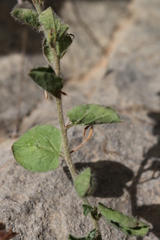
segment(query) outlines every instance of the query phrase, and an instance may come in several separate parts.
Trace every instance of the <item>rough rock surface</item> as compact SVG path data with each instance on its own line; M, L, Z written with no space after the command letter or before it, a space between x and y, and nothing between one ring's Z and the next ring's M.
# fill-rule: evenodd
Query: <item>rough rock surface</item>
M144 240L160 240L159 218L160 214L160 192L159 183L160 161L160 83L159 79L160 71L159 65L160 59L159 50L160 28L159 24L160 16L160 0L135 0L129 1L125 0L103 1L83 1L60 1L59 10L60 15L71 27L71 32L75 34L75 42L64 59L62 65L63 69L62 74L68 79L63 90L69 95L63 97L64 101L65 112L77 104L88 103L96 103L114 107L119 113L123 121L121 124L95 126L93 136L85 146L73 154L73 158L76 168L80 170L87 166L91 167L96 175L98 187L90 201L94 204L101 202L110 207L131 215L138 216L150 224L151 230ZM63 159L60 160L60 167L55 171L41 174L28 172L18 165L13 158L10 147L17 138L13 138L14 135L20 135L35 125L49 123L58 126L55 104L54 100L44 100L43 92L25 76L27 72L32 66L37 66L44 63L37 50L33 51L37 36L36 34L33 42L28 46L33 55L29 55L28 49L25 57L18 53L7 54L1 51L0 62L1 75L0 80L0 179L1 186L0 191L0 220L6 224L7 228L20 233L14 240L48 240L52 239L59 240L66 240L69 233L81 237L93 227L89 218L84 217L81 208L81 202L74 191L68 170ZM133 237L128 237L110 226L102 219L100 223L103 240L140 239ZM83 135L83 127L76 127L69 130L69 137L71 149L75 147L81 143ZM23 83L19 82L22 77Z

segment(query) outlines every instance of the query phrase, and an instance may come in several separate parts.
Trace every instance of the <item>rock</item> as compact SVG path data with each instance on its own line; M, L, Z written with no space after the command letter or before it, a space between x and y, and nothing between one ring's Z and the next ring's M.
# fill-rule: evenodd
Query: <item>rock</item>
M100 48L96 46L84 30L83 25L77 26L78 17L73 10L73 2L68 1L64 2L61 12L65 19L70 20L71 28L76 30L77 45L79 49L87 42L88 46L84 48L77 59L72 56L79 51L73 47L66 56L63 63L64 69L68 69L67 75L74 66L75 70L71 72L72 81L66 82L64 89L68 96L63 96L65 113L75 105L85 103L96 103L115 107L123 120L120 124L103 125L95 126L92 138L84 147L73 153L73 161L79 172L87 166L91 167L95 175L97 183L97 188L90 200L93 205L99 202L129 215L138 216L144 221L151 225L151 230L144 240L151 239L156 240L160 239L159 225L160 206L159 202L160 196L159 182L160 158L159 122L160 118L159 105L159 89L160 85L158 80L159 66L159 45L157 40L159 36L159 10L160 4L158 0L134 0L128 5L129 1L81 1L76 3L80 14L88 25L93 21L96 29L94 33L100 38L100 44L104 47L109 46L110 50L102 54ZM82 202L76 195L68 169L63 159L60 159L60 166L56 171L45 173L36 173L28 172L16 163L11 153L10 147L16 139L8 139L5 132L1 126L0 151L1 160L0 179L1 183L0 194L0 220L15 232L19 233L14 240L30 240L43 239L48 240L53 239L62 240L67 239L69 233L79 237L83 236L93 228L89 217L84 218L81 207ZM35 125L47 123L58 125L55 102L50 99L46 101L43 97L43 91L37 91L36 85L30 84L24 96L24 107L18 134L22 134ZM9 129L14 123L15 115L8 110L8 116L5 108L13 109L12 101L15 105L17 100L9 93L11 80L16 79L15 75L17 70L20 59L19 55L8 56L9 65L7 65L7 57L0 58L8 68L3 74L1 96L5 103L1 107L2 117L5 128ZM105 220L101 218L100 223L103 240L110 239L126 239L125 235L116 229L106 224ZM68 130L70 150L79 145L83 140L83 127L75 127ZM35 62L43 64L43 59L36 56L27 56L25 68L29 69ZM105 25L106 21L102 21L104 28L98 28L105 15L106 6L110 11L106 10L110 19L111 25ZM93 46L93 51L89 55L87 60L85 55ZM113 33L113 29L117 23L119 27ZM28 91L32 91L32 96L27 97ZM127 11L127 5L130 14L123 16ZM84 73L80 81L75 73L79 76ZM16 84L13 90L18 94ZM97 62L93 68L89 66ZM128 239L136 240L135 236ZM79 35L79 28L83 29ZM97 16L98 22L93 18ZM83 60L86 68L82 66ZM65 118L66 124L69 119ZM107 44L105 46L105 35ZM4 84L5 79L9 80ZM112 38L107 37L111 34Z

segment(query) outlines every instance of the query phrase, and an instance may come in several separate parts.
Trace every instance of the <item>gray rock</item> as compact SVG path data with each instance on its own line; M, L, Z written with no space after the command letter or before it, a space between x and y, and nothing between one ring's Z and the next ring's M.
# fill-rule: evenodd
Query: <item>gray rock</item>
M97 180L97 188L90 200L92 204L102 203L129 215L138 216L151 225L151 230L144 240L152 239L156 240L160 239L159 224L160 206L159 202L160 198L159 180L160 160L159 122L160 118L159 107L159 91L160 85L158 80L159 66L159 46L158 42L159 34L159 10L160 4L158 0L152 0L152 4L149 0L135 0L130 4L131 13L130 18L125 18L123 27L114 32L113 47L109 54L102 57L99 47L95 46L91 38L88 46L81 50L83 51L75 61L70 51L77 54L77 50L70 50L63 63L69 71L75 66L75 70L68 76L72 77L88 71L81 81L70 81L65 84L64 91L69 96L63 96L65 112L77 104L88 103L96 103L115 107L124 122L117 124L95 126L93 136L85 146L73 154L73 162L79 171L88 166L92 168ZM82 202L77 196L73 187L70 174L64 160L60 158L60 166L56 171L45 173L32 173L25 170L15 162L11 153L10 147L16 139L8 139L1 127L3 135L0 139L0 179L1 183L0 194L0 220L19 234L15 239L20 240L54 239L61 240L67 239L69 233L79 237L84 235L93 228L89 217L84 218L81 207ZM18 134L22 134L35 125L49 123L58 126L55 101L51 100L43 100L43 91L37 91L36 85L32 84L28 87L24 100L25 105ZM117 21L121 22L121 17L126 12L127 1L94 1L81 1L77 3L82 17L86 17L85 22L90 25L93 20L95 26L99 26L94 17L94 9L97 9L96 15L99 22L104 18L106 12L110 18L111 24L108 29L102 20L103 29L96 27L95 35L101 39L100 43L104 48L105 36L108 45L107 38L113 29ZM20 56L14 55L7 57L11 65L7 65L7 58L0 58L9 69L3 73L1 82L1 101L5 100L5 105L1 106L1 118L6 124L6 129L10 129L9 123L13 123L15 118L14 110L10 116L10 110L6 113L6 109L13 109L12 101L16 105L16 101L8 90L18 94L16 84L14 89L10 90L11 79L17 81L15 76ZM80 26L72 24L77 21L73 8L73 2L66 1L61 10L65 20L70 19L71 27L77 31L77 44L85 45L88 37L87 32L79 38L79 31ZM127 237L119 231L108 225L102 218L100 224L103 240L110 239L120 240L125 239L135 240L135 237ZM83 127L75 127L68 130L71 150L83 141ZM43 63L42 58L28 56L26 63L26 70L36 61ZM93 70L89 68L95 61L99 62ZM93 46L93 52L88 55L87 61L85 55ZM77 70L76 65L82 68L82 59L86 68ZM106 10L110 6L113 11ZM27 94L32 91L33 96ZM30 110L30 114L26 115Z

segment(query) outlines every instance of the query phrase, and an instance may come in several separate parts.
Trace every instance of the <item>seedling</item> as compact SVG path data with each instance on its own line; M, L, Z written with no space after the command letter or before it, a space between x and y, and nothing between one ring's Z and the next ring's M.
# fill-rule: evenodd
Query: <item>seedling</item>
M88 235L82 238L79 238L69 235L68 240L84 239L85 240L102 240L99 225L99 220L102 216L106 219L108 223L112 225L128 235L135 236L139 236L143 237L149 231L149 226L135 218L130 217L116 211L108 208L100 203L96 206L90 206L88 198L93 192L95 187L94 177L90 168L86 168L83 172L79 173L79 175L72 162L71 153L75 152L87 142L91 138L93 131L93 126L99 124L108 124L121 122L120 118L114 109L96 104L87 104L77 106L68 111L66 115L69 119L69 123L65 125L62 103L62 97L63 81L60 74L60 61L67 51L68 47L72 44L73 39L73 35L68 33L69 26L61 22L60 20L50 7L44 10L43 9L44 0L32 0L35 10L22 8L19 4L12 12L12 16L23 23L27 24L44 34L44 39L42 45L43 53L49 66L32 69L29 74L33 81L44 89L46 98L50 93L56 98L56 103L60 130L53 126L49 125L40 125L33 128L20 137L18 141L13 144L12 148L13 154L17 162L27 170L35 172L45 172L55 170L59 165L59 158L62 157L64 158L71 174L76 192L83 202L82 208L85 216L89 214L93 221L94 226ZM72 150L69 149L67 133L68 129L75 126L85 127L83 132L84 140L79 146ZM90 132L88 137L85 135L87 128L90 128Z

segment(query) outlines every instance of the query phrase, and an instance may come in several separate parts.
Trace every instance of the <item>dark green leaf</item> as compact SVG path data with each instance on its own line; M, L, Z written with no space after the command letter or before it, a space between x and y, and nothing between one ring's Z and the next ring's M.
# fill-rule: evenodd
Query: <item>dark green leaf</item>
M68 48L72 43L73 40L72 39L71 35L67 34L69 35L65 35L65 36L60 38L58 42L57 40L56 49L57 53L60 58L62 58L66 52Z
M93 211L93 207L91 205L83 204L82 207L84 215L87 216L87 214L92 212Z
M40 86L45 90L49 92L54 95L55 93L55 91L61 90L63 86L63 83L61 78L55 75L55 73L51 67L49 66L48 68L42 67L37 68L30 71L29 76Z
M49 63L53 63L54 58L53 55L52 49L48 43L47 44L47 40L46 38L43 42L43 51L44 55L47 59L49 62Z
M12 148L13 154L18 163L26 169L30 171L37 172L45 172L56 169L59 165L59 156L61 152L62 147L62 143L60 131L56 128L50 125L40 125L33 128L20 137L18 141L13 144Z
M96 229L93 229L88 235L86 238L86 240L96 240L97 239L96 234Z
M38 17L38 13L30 9L15 8L12 12L11 14L15 19L19 20L25 24L27 24L33 27L34 28L39 28L40 26Z
M86 168L85 170L78 175L74 182L75 189L79 197L83 197L81 198L88 196L92 194L95 189L94 180L94 179L91 174L90 168Z
M110 209L103 205L104 204L99 203L98 206L98 210L107 221L109 223L120 230L126 234L130 236L138 236L142 237L146 235L148 233L149 229L149 225L148 225L145 223L140 221L136 218L131 217L114 210Z
M97 207L94 206L93 208L91 205L83 204L82 207L84 215L87 216L88 213L91 213L92 217L93 218L98 221L100 218L100 217L97 210L98 210Z
M68 116L73 125L88 125L99 124L116 123L121 122L121 121L118 115L115 110L109 107L105 107L97 104L88 104L84 105L80 105L75 107L69 111L67 112L67 116Z

